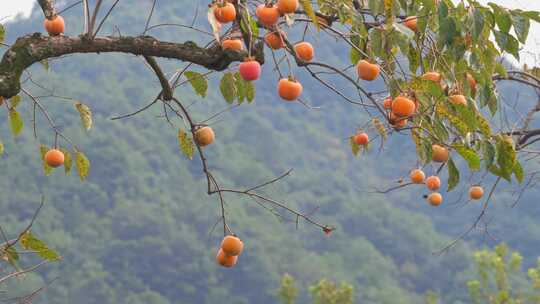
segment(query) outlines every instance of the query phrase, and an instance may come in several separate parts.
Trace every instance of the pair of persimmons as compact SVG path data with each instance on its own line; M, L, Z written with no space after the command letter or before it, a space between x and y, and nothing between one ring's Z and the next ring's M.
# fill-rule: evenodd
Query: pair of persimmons
M410 172L410 179L412 183L417 184L425 184L427 188L431 191L436 191L440 188L441 184L440 178L434 175L426 178L424 172L420 169L415 169ZM444 162L448 161L449 157L449 153L448 149L435 143L432 147L432 160L435 162ZM478 200L482 198L484 191L481 186L472 186L469 190L469 197L474 200ZM434 206L438 206L442 203L443 199L442 195L437 192L432 192L426 197L429 203Z
M238 257L243 251L244 245L242 241L237 237L233 235L225 236L223 240L216 256L216 260L218 264L224 267L229 268L233 266L237 263Z

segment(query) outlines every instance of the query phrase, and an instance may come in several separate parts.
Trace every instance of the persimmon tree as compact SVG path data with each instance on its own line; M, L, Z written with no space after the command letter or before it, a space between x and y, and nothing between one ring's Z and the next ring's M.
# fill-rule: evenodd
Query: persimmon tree
M106 9L103 0L74 2L58 9L53 0L38 0L45 17L44 29L17 38L13 43L1 42L5 49L0 65L0 99L4 103L13 135L18 137L25 123L18 111L23 95L32 107L34 118L30 123L39 144L41 126L36 125L36 115L44 116L48 123L47 136L55 139L52 147L40 144L45 174L62 165L67 173L74 167L83 182L89 174L90 162L76 142L64 135L41 100L45 98L67 98L52 94L46 97L34 95L30 87L35 83L27 69L37 62L48 66L48 60L76 53L121 53L140 56L159 81L160 87L148 105L136 111L113 119L132 117L155 105L161 105L167 122L182 121L186 125L178 130L179 147L188 159L198 158L207 183L207 193L217 197L225 239L217 257L219 264L233 266L241 250L228 251L227 238L234 234L227 221L225 200L232 195L247 196L277 215L296 222L305 221L330 234L334 227L319 222L311 216L256 191L289 176L290 172L245 189L234 189L221 185L212 172L212 161L204 155L220 135L207 125L209 121L244 103L252 103L256 97L257 80L261 74L276 73L276 94L286 102L300 102L309 110L313 108L302 96L302 80L294 76L295 71L303 70L320 84L352 107L362 107L368 120L351 127L350 145L353 155L365 150L376 141L383 146L388 137L397 133L408 135L416 147L417 164L411 164L411 180L380 191L384 193L419 184L431 191L428 200L434 207L443 203L443 196L437 191L444 186L449 191L463 187L470 190L471 199L483 199L483 208L476 221L456 241L477 227L485 214L496 188L502 180L528 185L536 173L523 166L520 157L538 153L531 149L540 138L540 129L531 128L533 117L540 109L539 99L529 101L529 110L510 122L499 123L513 108L505 104L497 92L498 82L509 81L530 87L540 94L540 71L536 68L514 69L504 64L504 55L519 59L520 46L526 42L531 22L540 22L540 13L506 8L493 4L483 5L473 0L460 1L456 4L449 0L319 0L315 2L304 0L257 1L253 0L220 0L208 2L207 28L198 28L193 24L152 24L152 17L158 0L152 1L142 33L131 36L118 33L103 34L103 26L119 2L115 1ZM181 86L192 86L199 98L205 98L210 87L208 77L212 74L220 75L219 89L227 105L222 112L208 114L207 119L194 119L183 99L174 92ZM330 65L317 56L316 48L305 40L307 30L318 32L320 39L350 50L340 66ZM176 26L198 33L201 41L166 41L151 35L154 28ZM77 36L63 35L64 29L71 26L60 17L63 11L83 6L84 31ZM74 97L74 105L87 131L92 127L92 110ZM176 59L182 66L168 79L156 58ZM384 83L385 90L373 92L367 88L370 81ZM463 181L463 176L477 173L480 177L473 183ZM486 196L481 186L491 177L496 181L486 186ZM449 176L444 181L438 176L446 169ZM236 249L244 244L234 235ZM4 245L3 255L10 257L7 250L14 247ZM195 71L195 67L206 69L204 73Z

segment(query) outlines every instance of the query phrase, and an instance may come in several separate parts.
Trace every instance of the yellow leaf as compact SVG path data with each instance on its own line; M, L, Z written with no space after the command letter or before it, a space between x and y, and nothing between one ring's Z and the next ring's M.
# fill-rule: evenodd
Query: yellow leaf
M77 102L75 106L80 115L81 121L82 124L86 131L90 130L92 126L92 113L90 109L87 105Z

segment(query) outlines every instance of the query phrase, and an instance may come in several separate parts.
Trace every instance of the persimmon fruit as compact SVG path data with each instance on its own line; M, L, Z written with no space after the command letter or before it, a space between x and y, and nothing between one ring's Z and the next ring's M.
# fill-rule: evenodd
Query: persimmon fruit
M270 48L275 50L280 49L285 47L285 42L286 34L284 31L278 30L280 31L276 31L270 32L266 34L264 39L266 43Z
M354 141L357 145L361 145L363 146L368 144L369 142L369 138L368 134L364 132L360 132L354 136Z
M448 97L451 103L455 105L461 105L466 106L467 104L467 100L465 96L457 94L458 95L452 95Z
M237 237L232 235L229 235L224 237L221 244L221 248L226 255L231 256L236 256L240 255L243 249L244 245L242 241Z
M476 92L477 82L475 78L469 73L466 74L466 75L468 83L470 88L473 93Z
M234 21L236 18L236 9L235 7L232 3L228 2L224 2L226 3L216 5L214 11L214 15L217 21L221 23L228 23Z
M410 172L410 178L411 182L416 184L420 184L424 183L425 177L425 173L420 169L415 169Z
M482 198L484 193L484 191L482 187L480 186L472 186L469 190L469 197L474 200L478 200Z
M417 17L415 16L408 16L404 21L404 25L410 29L415 32L417 31Z
M214 142L215 138L215 134L212 128L208 126L204 126L196 130L194 136L195 141L199 146L203 147L209 145Z
M232 256L228 255L220 248L216 256L216 260L218 264L224 267L228 268L232 267L237 263L238 257L239 256Z
M259 78L261 74L261 68L260 63L255 60L251 59L247 59L246 61L242 62L239 66L239 72L242 78L247 81L253 81L259 79Z
M433 144L432 147L432 160L435 162L447 162L449 158L449 152L447 148L436 144Z
M44 156L44 159L47 165L54 168L61 166L64 164L65 157L63 152L57 149L49 149Z
M437 176L430 176L424 180L427 188L432 191L435 191L439 189L441 185L441 182L439 177Z
M63 17L59 15L55 15L52 20L46 19L45 18L44 25L44 26L46 30L50 36L57 36L64 33L65 27L65 23Z
M238 39L227 39L222 42L222 48L224 49L228 49L236 51L241 51L243 48L243 44L242 40Z
M261 23L269 27L274 25L278 22L280 15L280 13L276 5L269 5L261 4L257 7L256 11L256 15Z
M391 109L392 105L392 101L393 102L391 98L386 98L383 102L383 107L386 109Z
M375 80L377 78L380 73L380 69L379 65L370 63L366 60L360 60L357 65L357 72L359 77L364 80L371 81Z
M397 116L402 117L406 117L411 116L414 112L416 107L414 102L410 99L402 96L397 96L394 100L392 104L392 113L393 113Z
M277 7L280 13L283 14L289 14L294 13L297 9L299 5L299 4L298 0L278 0L277 3Z
M304 61L308 62L312 60L314 56L314 49L312 45L308 42L300 42L294 46L294 49L297 56Z
M433 206L438 206L443 202L443 198L441 194L437 192L434 192L429 194L427 199L429 203Z
M293 101L297 99L301 94L303 90L301 83L293 79L289 78L282 78L278 83L278 93L281 98L287 101Z
M441 74L437 72L425 72L421 77L422 79L435 82L440 82L442 78Z

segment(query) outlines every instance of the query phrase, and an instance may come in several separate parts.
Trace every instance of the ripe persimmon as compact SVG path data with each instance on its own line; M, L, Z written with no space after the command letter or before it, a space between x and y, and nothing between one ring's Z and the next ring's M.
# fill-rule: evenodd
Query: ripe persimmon
M357 72L359 77L364 80L371 81L377 78L380 72L380 68L379 65L370 63L366 60L360 60L357 65Z
M415 16L408 16L404 21L404 25L413 31L417 32L417 17Z
M215 7L214 11L214 15L217 21L221 23L228 23L234 21L236 18L236 10L235 6L231 3L227 2L222 3L224 4L217 4Z
M422 79L431 81L436 82L440 82L442 78L441 74L437 72L427 72L421 76Z
M435 191L439 189L441 185L441 181L440 181L439 177L435 176L430 176L424 180L427 188L432 191Z
M412 183L419 184L424 183L425 177L425 173L420 169L415 169L410 172L410 179Z
M55 168L60 166L64 164L64 160L65 160L63 152L57 149L49 149L44 156L44 159L48 166Z
M224 237L221 244L221 248L226 255L231 256L236 256L240 255L242 251L244 246L242 241L237 237L232 235L229 235Z
M477 81L475 79L470 73L467 73L466 75L468 83L470 88L473 93L476 92Z
M386 109L391 109L392 105L392 101L393 102L391 98L386 98L383 102L383 107Z
M277 7L278 6L261 4L257 7L256 11L256 15L261 23L269 27L274 25L278 22L280 15L280 13Z
M474 200L478 200L481 199L484 193L484 191L482 187L480 186L472 186L469 190L469 194L470 198Z
M354 141L357 145L361 145L363 146L368 144L369 142L369 138L368 134L364 132L360 132L354 136Z
M457 94L458 95L453 95L449 96L450 103L454 104L455 105L462 105L466 106L467 104L467 100L465 96Z
M294 47L295 52L298 57L304 61L310 61L313 59L314 55L314 49L312 45L308 42L303 42L296 44Z
M276 31L270 32L266 34L264 39L267 44L270 48L275 50L280 49L285 47L285 38L287 37L285 32L280 30Z
M214 142L215 136L215 134L212 128L208 126L204 126L196 130L194 136L195 134L194 139L197 144L202 147L206 146Z
M236 51L241 51L243 48L243 44L242 40L238 39L227 39L222 42L222 48L224 49L228 49Z
M429 203L433 206L438 206L442 203L443 199L442 195L441 194L437 192L434 192L429 194L427 199Z
M277 3L277 7L280 13L283 14L289 14L294 13L297 9L299 5L299 4L298 0L278 0Z
M232 267L237 263L238 257L239 256L232 256L225 254L225 252L220 248L216 256L216 260L218 264L224 267L228 268Z
M413 114L415 110L416 107L414 102L408 98L401 96L397 96L394 100L392 104L392 114L393 112L396 116L403 117L407 117Z
M293 101L297 99L301 94L303 90L301 83L293 79L289 78L282 78L278 83L278 93L281 98L288 101Z
M52 20L46 19L45 18L44 25L44 26L46 30L50 36L56 36L64 33L65 27L65 23L63 17L59 15L55 15Z
M449 158L449 152L447 148L436 144L433 144L432 147L432 160L435 162L447 162Z
M246 59L246 61L242 62L239 66L239 72L242 78L247 81L252 81L256 80L260 77L261 73L261 68L260 63L253 59Z

